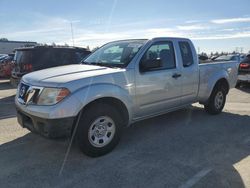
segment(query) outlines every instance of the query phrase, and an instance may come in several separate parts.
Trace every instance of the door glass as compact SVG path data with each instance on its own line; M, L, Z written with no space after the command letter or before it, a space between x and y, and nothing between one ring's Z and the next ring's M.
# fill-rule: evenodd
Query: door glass
M159 68L154 68L150 70L170 69L175 68L176 66L175 60L175 56L172 42L159 42L161 43L156 43L151 46L146 52L143 56L141 62L144 61L144 62L149 61L156 62L157 59L161 61L161 67Z

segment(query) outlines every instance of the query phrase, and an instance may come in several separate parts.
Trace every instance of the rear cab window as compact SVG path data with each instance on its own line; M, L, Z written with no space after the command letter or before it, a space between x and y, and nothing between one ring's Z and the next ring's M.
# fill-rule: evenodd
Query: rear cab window
M181 54L183 65L183 67L189 67L194 64L194 60L192 51L189 43L185 41L180 41L179 44L179 46Z

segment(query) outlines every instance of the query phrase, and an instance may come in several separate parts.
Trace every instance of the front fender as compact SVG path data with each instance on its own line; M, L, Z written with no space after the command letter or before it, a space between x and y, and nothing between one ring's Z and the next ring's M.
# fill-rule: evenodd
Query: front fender
M133 112L133 100L131 96L133 95L133 89L132 89L128 86L126 86L126 89L114 84L110 84L104 83L106 84L95 84L87 86L83 88L79 89L75 92L72 94L80 101L81 105L78 107L81 109L76 109L77 113L88 104L98 99L104 98L107 97L115 98L121 101L126 107L128 111L129 115L129 122L130 122Z

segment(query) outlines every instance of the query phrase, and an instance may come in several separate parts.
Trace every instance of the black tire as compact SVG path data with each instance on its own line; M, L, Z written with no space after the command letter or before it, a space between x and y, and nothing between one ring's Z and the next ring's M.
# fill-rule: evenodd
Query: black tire
M235 88L240 88L241 84L242 83L238 81L236 84Z
M205 111L209 113L210 114L215 115L221 113L224 107L226 100L226 89L222 86L224 85L217 85L213 90L209 98L208 102L204 105ZM216 105L216 97L217 95L221 95L223 98L221 104L222 105Z
M82 152L87 155L91 157L96 157L104 155L108 153L113 150L118 143L119 142L122 130L122 120L121 116L115 107L112 106L108 104L97 103L92 105L86 109L80 118L79 124L77 128L76 136L76 140ZM93 141L90 140L89 135L91 130L90 129L91 126L95 127L97 126L92 124L100 117L109 117L114 123L115 128L115 132L113 134L112 139L110 139L110 142L106 145L102 147L97 147L93 145ZM95 130L93 127L91 131Z

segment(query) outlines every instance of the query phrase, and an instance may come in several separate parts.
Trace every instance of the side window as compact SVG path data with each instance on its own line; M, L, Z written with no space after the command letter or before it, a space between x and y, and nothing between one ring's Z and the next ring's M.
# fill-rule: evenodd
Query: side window
M142 58L140 63L140 67L144 62L147 62L149 64L158 63L161 65L157 67L157 66L150 65L152 68L147 69L147 71L157 70L166 69L171 69L176 67L175 59L175 55L173 46L172 42L158 42L154 44L145 52L145 53Z
M194 63L192 51L190 46L188 42L179 42L179 45L181 53L183 63L183 67L188 67L192 65Z

